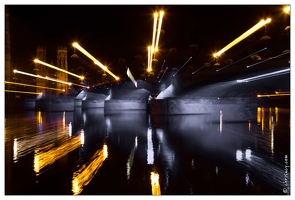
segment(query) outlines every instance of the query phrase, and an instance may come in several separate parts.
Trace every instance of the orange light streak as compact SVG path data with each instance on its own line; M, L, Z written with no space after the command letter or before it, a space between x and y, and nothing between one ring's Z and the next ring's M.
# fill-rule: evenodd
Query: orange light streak
M163 15L164 15L164 11L160 11L160 15L158 27L157 37L156 42L155 50L157 53L158 49L158 46L160 35L162 23Z
M270 23L271 19L269 18L266 20L262 20L247 31L230 43L218 52L213 55L214 57L218 57L226 51L244 39L262 27L268 23Z
M107 147L108 146L104 144L102 149L97 150L88 163L83 165L80 169L75 172L74 171L72 182L72 191L74 195L76 195L80 194L85 186L88 185L97 172L98 170L102 165L104 161L108 156Z
M34 94L43 94L41 93L33 92L19 91L9 90L5 90L5 92L10 92L21 93Z
M66 70L64 70L55 66L49 64L44 62L37 59L35 59L34 62L37 63L47 66L56 70L61 71L63 72L79 78L79 79L84 80L84 76L80 76L70 72Z
M153 34L152 41L152 45L151 50L153 54L154 52L154 48L156 35L157 23L158 17L158 13L156 13L158 12L154 13L154 19Z
M25 86L32 87L41 88L55 90L62 91L66 91L63 89L59 89L55 88L45 87L33 85L26 84L14 82L5 81L6 84L12 84Z
M151 70L151 65L152 55L151 50L151 46L148 46L148 66L147 71L150 72Z
M284 94L269 94L261 95L257 95L257 97L268 97L281 96L290 96L290 94L282 93Z
M47 146L43 148L37 148L35 149L34 162L34 170L37 176L38 174L39 176L39 172L45 167L52 164L57 160L68 154L70 152L74 150L80 146L81 142L80 143L80 138L77 136L76 136L67 141L62 145L58 147L54 148L53 147L52 148L53 144Z
M159 174L155 172L151 172L151 178L150 176L151 181L152 191L152 195L161 195L161 193L159 181Z
M16 70L13 70L14 73L17 73L30 76L43 79L57 82L69 85L72 85L72 83L63 81L56 79L45 76L47 77L45 77L38 75L36 75L20 71Z
M90 54L77 43L76 42L72 44L72 45L80 51L89 58L97 65L103 69L105 71L115 78L117 80L119 80L119 77L118 77L112 73L112 72L108 70L106 66L105 66L97 60Z

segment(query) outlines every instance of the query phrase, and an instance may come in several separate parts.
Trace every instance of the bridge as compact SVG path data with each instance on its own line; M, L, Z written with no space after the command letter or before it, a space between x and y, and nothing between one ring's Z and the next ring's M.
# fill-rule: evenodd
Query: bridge
M241 49L235 56L231 62L219 60L198 68L194 68L184 65L178 65L164 66L160 72L147 80L137 79L137 88L131 80L113 82L88 89L84 88L77 96L49 98L39 98L26 104L28 109L42 110L47 111L72 111L77 108L87 109L96 108L103 108L105 114L129 110L142 110L157 115L194 114L213 114L217 121L221 115L227 120L232 121L248 120L256 117L257 106L263 105L270 106L277 106L290 107L290 41L287 37L279 40L262 39L250 47ZM253 52L262 51L254 55L249 56ZM194 58L194 54L190 57Z

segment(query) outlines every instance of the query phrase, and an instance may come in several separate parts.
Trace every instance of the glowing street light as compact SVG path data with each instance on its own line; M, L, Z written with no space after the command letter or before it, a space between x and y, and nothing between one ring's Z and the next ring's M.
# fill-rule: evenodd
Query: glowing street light
M84 76L80 76L70 72L54 66L44 62L37 59L35 59L34 62L37 63L47 66L56 70L61 71L63 72L79 78L79 79L84 80Z
M97 60L90 54L77 43L75 41L72 45L80 51L89 58L97 65L103 69L105 71L115 78L117 80L119 80L119 77L118 77L112 73L112 72L108 70L106 66L105 66Z
M284 7L284 12L290 15L290 5L288 5Z
M240 36L236 39L230 43L218 52L213 55L214 57L218 57L226 51L244 39L262 27L271 22L271 18L266 19L268 20L262 20L254 26Z

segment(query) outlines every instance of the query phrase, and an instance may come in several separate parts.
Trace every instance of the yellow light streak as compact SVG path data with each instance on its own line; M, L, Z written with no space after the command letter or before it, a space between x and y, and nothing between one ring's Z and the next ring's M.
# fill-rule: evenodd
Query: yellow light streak
M41 130L42 132L42 138L38 133L34 135L28 134L29 135L20 136L17 138L15 138L14 144L14 148L15 152L13 153L18 157L14 157L14 158L18 160L14 160L16 162L22 157L34 152L34 149L41 147L47 146L48 144L55 143L59 143L59 144L63 143L68 140L69 140L68 134L68 130L67 128L63 129L60 129L60 125L57 125L56 129L48 130ZM39 111L36 114L36 123L38 127L42 129L42 113L43 112ZM10 128L8 127L6 134L13 134L15 131L14 127L11 126ZM28 124L24 123L17 128L28 128ZM29 127L28 131L36 131L35 130L32 126L32 130ZM59 130L57 134L57 129Z
M262 108L261 107L257 107L257 123L260 124L261 122L262 116L261 111L262 113Z
M270 23L271 19L269 18L266 20L262 20L254 26L237 38L222 49L213 55L214 57L218 57L226 51L244 39L262 27L268 23Z
M106 66L105 66L97 60L90 54L77 43L76 42L72 44L72 45L80 51L89 58L97 65L103 69L105 71L115 78L117 80L119 80L119 77L118 77L112 73L112 72L108 70Z
M151 181L152 191L152 195L161 195L161 193L159 181L159 174L155 172L151 172L151 178L150 176Z
M73 83L70 84L75 85L86 88L90 89L88 88L90 87L82 85Z
M158 14L156 11L154 14L154 19L153 34L152 41L152 45L151 50L153 54L154 52L154 47L156 35L157 22L158 18Z
M289 94L290 96L290 91L280 91L282 92L278 91L275 91L276 94Z
M152 71L152 64L154 53L158 51L158 47L160 35L162 23L163 15L164 15L164 11L160 11L160 14L157 12L154 13L154 19L153 32L152 41L152 45L148 47L148 64L147 71L150 72ZM158 21L158 16L159 18L159 24Z
M277 94L269 94L261 95L257 95L257 97L268 97L281 96L290 96L290 92L289 94L287 93L279 93Z
M39 172L45 167L52 164L59 159L66 155L80 146L80 137L76 136L67 141L59 147L53 148L53 144L46 146L42 148L37 148L35 149L34 162L34 170L37 176L38 174L39 176Z
M9 90L5 90L5 92L10 92L21 93L34 94L43 94L41 93L33 92L19 91Z
M102 165L105 159L108 157L107 146L108 145L104 144L102 149L97 150L91 158L89 162L86 164L85 164L73 174L72 185L72 191L74 195L76 195L80 194L85 186L88 185L97 172L98 170Z
M152 55L151 50L151 46L148 46L148 66L147 71L150 72L151 70L151 65Z
M37 63L44 65L59 71L66 73L79 78L79 79L84 80L84 76L80 76L70 72L66 70L64 70L55 66L49 64L44 62L37 59L35 59L34 62Z
M63 81L56 79L45 76L47 77L45 77L38 75L36 75L20 71L16 70L13 70L14 73L17 73L30 76L43 79L52 81L61 83L69 85L72 85L72 83Z
M160 15L158 27L157 37L156 42L155 50L157 53L158 49L158 46L160 35L162 23L163 15L164 15L164 11L160 11Z
M32 87L41 88L55 90L62 91L66 91L64 89L60 89L47 87L32 85L26 84L14 82L5 81L6 84L12 84L25 86Z

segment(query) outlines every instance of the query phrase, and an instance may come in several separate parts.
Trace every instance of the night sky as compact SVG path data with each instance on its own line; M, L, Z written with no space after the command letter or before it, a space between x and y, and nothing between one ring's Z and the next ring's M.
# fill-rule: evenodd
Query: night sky
M11 40L12 56L17 67L21 69L32 69L34 65L32 61L36 55L36 50L38 45L45 45L47 49L47 61L54 63L56 59L56 53L57 45L67 45L69 54L73 53L72 43L76 41L85 49L102 63L108 66L112 66L112 71L117 71L116 66L119 58L124 58L127 66L132 63L136 55L141 55L147 58L147 46L151 44L152 40L153 22L153 12L157 10L164 10L165 14L163 20L161 37L159 43L160 53L164 54L171 48L176 48L179 52L184 51L192 44L198 44L200 53L205 55L209 55L223 47L235 39L263 19L271 16L272 22L267 27L267 33L273 37L278 36L290 22L289 16L283 13L282 9L283 5L248 5L244 4L230 5L215 4L203 5L192 4L190 5L6 5L5 9L9 8L11 29ZM254 33L259 37L264 35L264 28ZM85 58L86 62L92 63L90 59Z

